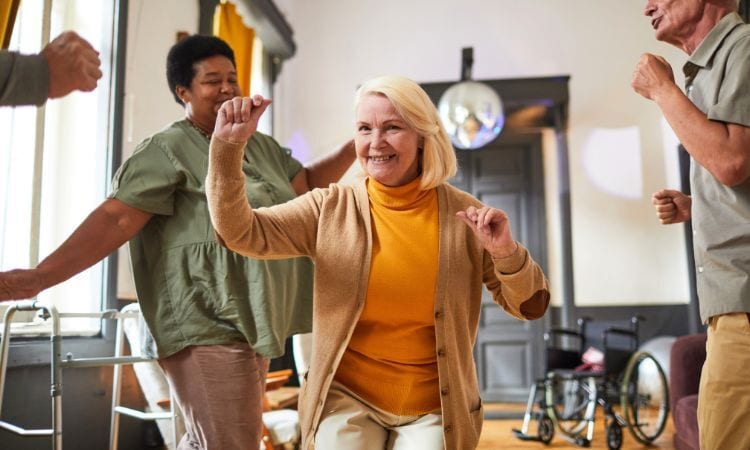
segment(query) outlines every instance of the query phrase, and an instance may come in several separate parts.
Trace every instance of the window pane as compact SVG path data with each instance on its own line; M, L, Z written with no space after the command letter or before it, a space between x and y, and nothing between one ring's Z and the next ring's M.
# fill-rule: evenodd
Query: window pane
M74 30L99 50L104 75L92 93L75 92L63 98L47 102L44 112L45 119L41 181L39 248L39 261L54 251L104 198L110 177L109 162L110 77L114 0L57 0L52 4L50 37L54 38L65 30ZM34 145L36 108L0 109L0 121L8 115L12 124L8 131L12 142L0 141L0 145L11 150L9 158L0 159L2 173L10 175L0 192L5 203L2 208L4 216L0 228L2 268L27 267L31 260L29 256L30 241ZM100 263L67 281L40 294L39 299L53 304L62 312L98 311L103 308L104 280L104 265ZM14 35L18 34L20 49L26 45L25 38L32 35L40 36L41 31L16 33L24 28L27 22L42 24L41 0L23 2ZM65 319L61 323L64 332L80 334L99 333L99 321ZM38 38L36 46L27 52L39 52ZM5 136L4 125L0 125L0 136Z

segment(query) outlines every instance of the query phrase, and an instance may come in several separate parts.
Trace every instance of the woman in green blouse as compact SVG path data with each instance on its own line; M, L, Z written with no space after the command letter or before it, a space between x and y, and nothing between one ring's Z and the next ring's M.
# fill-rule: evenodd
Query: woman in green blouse
M284 340L292 334L311 330L312 265L306 258L266 261L247 259L227 250L217 241L209 217L204 186L209 142L221 103L240 94L232 49L219 38L198 35L186 38L172 47L167 58L167 77L171 92L185 111L185 119L173 123L142 142L115 174L112 193L57 250L33 269L0 273L0 300L28 298L88 268L129 241L134 280L142 312L154 338L160 361L185 417L187 431L178 448L256 449L260 438L261 401L268 359L282 355ZM315 187L321 187L337 180L354 161L353 145L349 142L326 158L305 168L270 136L256 133L244 148L243 170L247 184L246 195L253 205L266 206L283 203Z

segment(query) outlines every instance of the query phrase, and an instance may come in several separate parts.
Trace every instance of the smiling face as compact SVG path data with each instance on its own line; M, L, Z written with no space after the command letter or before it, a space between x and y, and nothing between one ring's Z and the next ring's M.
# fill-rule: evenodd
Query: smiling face
M705 0L647 0L644 14L650 18L652 27L655 31L656 39L683 48L693 39L696 29L701 21L704 10Z
M419 135L417 131L407 125L388 98L383 95L375 94L367 94L362 97L356 109L356 123L357 129L354 140L357 157L367 175L386 186L400 186L408 183L416 178L419 174Z
M207 132L213 130L219 108L223 102L241 94L237 79L236 69L230 60L224 56L217 55L202 60L194 64L195 75L192 80L190 87L177 86L176 90L178 97L184 102L187 118Z

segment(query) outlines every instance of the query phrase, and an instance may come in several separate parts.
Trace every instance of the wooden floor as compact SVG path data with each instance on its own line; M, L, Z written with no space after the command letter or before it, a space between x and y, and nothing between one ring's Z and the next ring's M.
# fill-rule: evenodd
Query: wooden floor
M484 421L483 429L478 449L481 450L518 449L535 449L539 450L550 449L578 449L582 448L567 441L557 432L550 445L532 441L521 441L514 436L511 430L515 428L521 429L522 420L509 419L497 420L489 420ZM632 436L628 430L623 429L623 443L622 450L650 449L667 450L675 450L672 441L673 427L670 418L663 433L650 447L642 445ZM511 415L515 414L522 415L526 405L510 404L492 404L484 406L486 411L495 412ZM607 449L603 419L596 422L593 441L591 449Z

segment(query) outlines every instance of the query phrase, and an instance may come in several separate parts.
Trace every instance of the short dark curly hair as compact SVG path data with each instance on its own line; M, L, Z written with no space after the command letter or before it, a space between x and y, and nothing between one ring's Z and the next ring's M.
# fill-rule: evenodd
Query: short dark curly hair
M176 102L182 106L182 102L176 93L176 86L182 86L189 88L195 75L195 64L212 56L225 56L236 66L233 50L226 42L216 36L198 35L191 35L181 40L172 46L167 55L166 74L169 88L174 97Z

